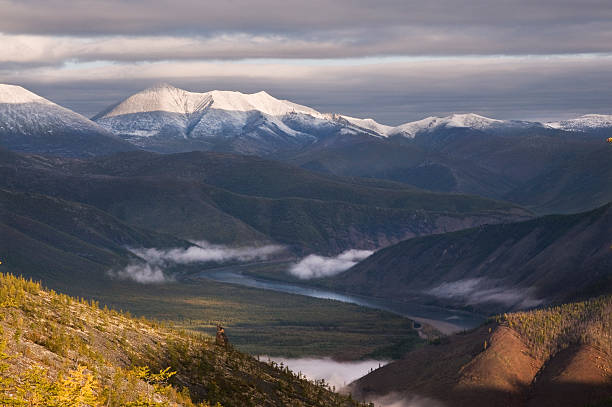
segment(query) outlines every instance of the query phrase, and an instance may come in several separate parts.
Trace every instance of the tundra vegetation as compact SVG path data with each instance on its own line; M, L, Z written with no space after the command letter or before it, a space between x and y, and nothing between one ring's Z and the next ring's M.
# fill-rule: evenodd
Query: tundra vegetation
M527 345L533 357L546 361L562 350L574 345L590 345L612 356L612 296L602 296L580 302L576 302L529 311L504 314L496 317L497 322L518 332Z
M101 308L97 302L69 296L45 289L38 283L0 272L0 404L8 406L251 406L259 405L280 406L359 406L351 397L337 394L323 381L311 381L281 365L258 360L234 349L215 345L213 338L207 335L178 330L150 320L133 318L127 313Z

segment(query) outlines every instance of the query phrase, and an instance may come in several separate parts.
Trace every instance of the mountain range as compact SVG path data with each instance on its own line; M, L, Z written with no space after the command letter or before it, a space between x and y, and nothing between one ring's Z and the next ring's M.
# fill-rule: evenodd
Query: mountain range
M190 92L167 85L160 85L135 94L99 113L92 121L16 86L0 85L0 143L6 148L17 151L73 157L94 156L138 149L167 153L201 150L256 155L281 161L321 173L391 180L433 191L474 194L515 203L538 213L571 213L590 209L612 201L612 188L608 187L612 174L612 150L606 145L605 136L611 132L611 115L586 115L576 119L549 123L492 119L474 114L456 114L445 117L432 117L396 126L387 126L372 120L319 112L311 108L273 97L265 92L250 94L226 91Z

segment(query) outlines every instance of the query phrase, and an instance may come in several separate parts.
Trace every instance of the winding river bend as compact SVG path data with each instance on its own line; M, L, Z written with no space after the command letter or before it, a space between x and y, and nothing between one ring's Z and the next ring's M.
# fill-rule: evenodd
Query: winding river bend
M385 299L355 295L350 295L293 283L283 282L256 277L246 274L242 271L246 266L232 266L214 269L210 269L197 273L196 277L208 279L223 283L236 284L248 287L306 296L316 298L334 300L386 311L401 315L421 323L429 324L443 333L448 334L476 327L485 322L485 317L480 314L428 305L416 302L407 302L393 301Z

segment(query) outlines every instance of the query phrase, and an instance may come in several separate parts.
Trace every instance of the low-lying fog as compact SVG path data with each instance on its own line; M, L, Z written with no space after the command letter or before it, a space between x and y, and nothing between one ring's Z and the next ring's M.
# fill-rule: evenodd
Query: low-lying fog
M390 362L382 360L372 360L341 362L333 360L329 358L288 358L261 356L260 360L264 361L271 360L279 364L282 363L296 373L300 372L309 379L314 380L324 379L329 384L335 387L337 392L353 381L369 373L371 369L376 369ZM445 407L443 403L430 399L417 396L401 395L396 393L367 400L369 402L373 402L376 407Z
M388 361L378 360L372 360L341 362L333 360L329 358L286 358L261 356L260 360L265 361L269 359L279 364L282 363L295 373L301 372L303 375L312 380L318 380L323 379L329 384L338 390L344 387L353 381L369 373L371 369L376 369L388 363Z

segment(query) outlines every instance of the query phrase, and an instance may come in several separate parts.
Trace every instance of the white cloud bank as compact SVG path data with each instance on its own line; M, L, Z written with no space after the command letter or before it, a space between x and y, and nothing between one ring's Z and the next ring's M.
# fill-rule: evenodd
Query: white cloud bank
M122 280L131 280L141 284L156 284L165 283L173 280L172 277L166 275L159 267L144 263L139 264L133 263L118 271L114 270L109 271L108 274L111 278Z
M202 240L187 248L158 249L154 248L133 248L129 250L143 260L138 263L131 263L121 270L110 270L106 273L113 279L130 280L143 284L158 284L173 281L173 277L163 272L163 267L175 264L183 264L214 262L221 263L231 261L241 262L259 260L265 260L277 253L281 252L284 248L278 245L270 245L255 247L250 246L233 248L221 245L214 245Z
M341 389L355 380L369 373L371 369L376 369L387 364L389 361L377 360L370 360L343 362L336 361L329 358L288 358L272 357L270 359L280 364L281 362L291 370L296 373L300 372L310 380L319 380L324 379L330 386L335 386L337 390Z
M367 250L358 250L352 249L344 252L335 257L325 257L317 255L310 255L304 258L289 269L289 273L301 279L308 279L332 276L340 273L348 269L369 256L374 252Z
M377 407L446 407L442 402L424 397L404 395L396 393L392 393L387 395L368 400L366 401L371 402Z
M535 298L531 289L511 288L500 286L496 286L492 281L482 278L473 278L443 283L428 291L428 293L437 297L463 300L467 304L498 303L510 307L518 309L529 308L541 304L544 300Z
M135 254L143 259L148 263L156 265L161 265L173 263L178 264L202 263L209 262L216 262L265 260L283 250L283 247L278 245L269 245L257 247L253 246L238 247L234 248L222 245L211 244L205 241L195 242L195 245L187 248L158 249L154 248L129 249Z

